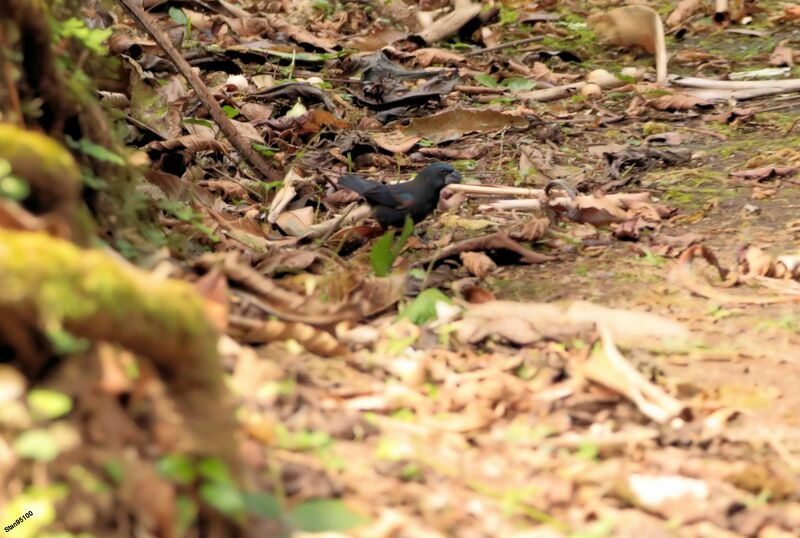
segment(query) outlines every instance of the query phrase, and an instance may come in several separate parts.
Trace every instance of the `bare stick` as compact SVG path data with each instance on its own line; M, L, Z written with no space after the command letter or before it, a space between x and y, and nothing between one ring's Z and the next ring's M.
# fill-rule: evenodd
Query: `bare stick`
M163 32L156 27L155 23L152 19L135 0L117 0L120 5L126 9L133 18L155 41L164 51L193 89L201 101L207 108L212 118L231 143L250 164L268 179L279 179L261 155L253 149L249 141L239 132L234 124L223 111L212 94L204 83Z
M529 249L523 246L511 238L507 232L503 231L490 235L476 238L468 239L452 244L438 251L433 255L414 263L415 266L424 265L467 251L474 251L497 250L502 249L514 252L521 256L520 262L532 264L548 262L555 260L555 257L539 253Z
M331 227L327 230L321 238L320 242L325 243L335 231L339 229L342 224L350 213L358 204L357 202L353 202L348 205L342 215L337 218L333 223Z
M470 51L462 55L463 57L467 57L495 51L507 48L515 47L542 40L544 36L535 36L500 44L482 49Z
M693 88L707 89L728 90L765 89L781 89L787 91L796 91L800 90L800 79L763 80L757 81L727 81L706 79L694 77L680 77L671 82L676 85Z
M495 186L487 185L478 185L452 184L446 188L455 192L464 192L468 194L495 196L516 196L541 197L545 195L544 189L537 189L518 187Z
M542 207L542 201L537 199L522 199L520 200L513 199L509 200L500 200L487 204L483 204L478 207L479 211L492 209L503 210L540 210Z

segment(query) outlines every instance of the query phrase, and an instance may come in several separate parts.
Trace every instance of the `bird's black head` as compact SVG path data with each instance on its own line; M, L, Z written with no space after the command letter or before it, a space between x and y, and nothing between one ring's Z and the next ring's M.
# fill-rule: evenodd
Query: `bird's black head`
M422 170L419 175L425 178L429 182L439 189L441 189L450 184L461 182L461 176L457 170L452 165L445 163L435 163Z

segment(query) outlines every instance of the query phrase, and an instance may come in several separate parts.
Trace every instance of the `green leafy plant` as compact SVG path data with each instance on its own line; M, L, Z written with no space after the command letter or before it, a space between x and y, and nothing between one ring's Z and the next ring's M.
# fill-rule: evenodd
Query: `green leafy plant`
M184 25L185 29L184 40L183 38L184 44L191 35L192 27L191 22L188 17L183 10L174 6L169 9L168 13L171 19L178 24Z
M472 76L477 82L486 87L495 88L499 87L499 84L495 78L487 74L480 73L482 74L476 74Z
M436 318L436 311L435 307L437 302L443 301L449 304L452 302L446 295L436 288L430 288L423 291L410 303L402 310L398 317L400 319L408 319L415 324L420 325L432 320Z
M123 166L127 163L121 156L102 146L94 143L86 138L82 138L76 141L67 135L65 139L67 146L99 161L105 162L119 166Z
M0 159L0 198L5 198L16 201L24 200L30 194L30 188L27 182L11 173L12 171L11 165L6 159Z
M396 259L405 245L413 230L414 225L412 219L407 215L404 226L399 237L395 240L395 230L386 231L376 242L371 251L371 262L373 270L376 276L381 277L385 277L389 275L392 267Z
M224 105L222 108L224 112L229 118L233 119L240 115L240 111L235 108L235 107L228 105Z
M337 499L312 499L297 505L289 515L289 519L295 528L307 532L344 531L362 525L368 522L367 518L351 510L341 501Z
M108 52L104 44L106 40L112 35L112 29L88 28L83 20L74 17L63 21L57 24L54 29L54 33L61 38L71 38L83 45L87 49L99 55L104 55Z

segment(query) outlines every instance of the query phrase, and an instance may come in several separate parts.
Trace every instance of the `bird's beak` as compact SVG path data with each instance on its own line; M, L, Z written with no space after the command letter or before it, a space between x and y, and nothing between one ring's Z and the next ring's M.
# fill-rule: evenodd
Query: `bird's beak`
M450 173L445 177L445 185L455 184L456 183L460 183L462 178L460 174L456 171L454 171Z

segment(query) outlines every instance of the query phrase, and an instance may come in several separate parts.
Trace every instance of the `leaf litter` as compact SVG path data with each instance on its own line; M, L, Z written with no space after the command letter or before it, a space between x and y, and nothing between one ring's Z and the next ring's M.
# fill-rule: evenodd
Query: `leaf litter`
M762 12L722 11L684 0L676 5L661 3L668 26L689 29L688 37L670 40L671 70L682 86L656 79L654 58L616 49L621 44L657 53L658 24L633 40L610 26L592 35L586 21L628 22L625 9L596 15L586 2L482 5L457 2L451 11L377 3L368 10L337 2L275 4L267 14L254 2L181 2L192 27L177 25L163 6L154 6L152 16L189 34L181 49L241 137L268 165L270 174L241 156L198 95L187 88L166 54L139 30L112 45L131 77L114 102L127 122L129 144L146 151L152 163L143 195L153 202L165 230L185 237L190 249L169 249L168 267L182 278L196 282L222 332L219 351L239 407L237 417L249 493L264 495L280 506L276 515L263 507L226 513L224 480L200 492L215 511L248 519L249 531L293 529L298 537L326 530L333 536L788 536L800 528L797 480L798 318L791 304L800 299L796 212L796 110L767 111L799 88L784 79L748 86L730 84L725 74L793 64L791 28L798 18L796 6L766 6ZM150 453L169 454L180 437L175 410L152 373L132 384L121 373L133 360L122 351L102 348L103 390L71 395L79 404L97 410L87 427L87 443L108 427L110 443L141 445L151 435L156 448L129 451L121 466L137 475L120 494L120 504L154 535L172 535L178 496L189 489L166 479ZM410 229L386 234L356 211L335 180L349 171L394 184L438 160L452 162L467 180L445 194L441 211ZM750 17L772 32L769 48L750 50L752 36L717 33L715 13L733 27ZM116 399L121 394L146 402L160 418L145 430ZM19 402L24 389L16 370L1 369L0 404ZM741 212L749 197L742 184L776 182L782 189L758 201L759 212ZM15 431L27 417L7 406L0 427ZM2 221L25 227L37 223L2 210ZM695 262L701 256L718 272L715 285ZM545 41L501 46L530 36L532 22ZM14 463L30 455L15 444ZM78 520L70 529L94 530ZM556 125L545 137L534 130Z

